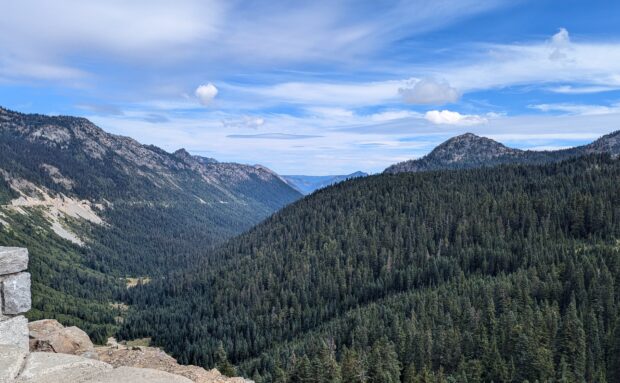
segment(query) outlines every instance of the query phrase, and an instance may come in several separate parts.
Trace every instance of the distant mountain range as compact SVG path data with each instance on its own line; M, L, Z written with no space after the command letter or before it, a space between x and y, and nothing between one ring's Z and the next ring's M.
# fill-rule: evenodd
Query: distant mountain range
M317 176L295 175L285 175L281 176L288 184L303 194L306 195L310 194L316 190L323 188L348 179L368 176L369 174L359 171L346 175L337 175Z
M538 151L514 149L488 138L469 133L454 137L439 145L427 155L419 159L402 162L389 167L383 172L392 174L404 172L414 172L434 170L472 168L505 164L541 164L555 162L584 155L598 153L607 153L617 156L620 152L620 130L602 137L590 144L567 149L552 151Z
M151 145L143 145L130 138L107 133L85 118L24 114L0 108L0 245L28 247L31 253L34 301L31 319L62 317L65 324L81 326L97 339L103 338L114 322L109 303L116 288L121 288L118 277L152 276L207 255L210 248L248 229L282 207L303 196L268 168L230 163L221 163L213 159L192 155L183 149L170 153Z

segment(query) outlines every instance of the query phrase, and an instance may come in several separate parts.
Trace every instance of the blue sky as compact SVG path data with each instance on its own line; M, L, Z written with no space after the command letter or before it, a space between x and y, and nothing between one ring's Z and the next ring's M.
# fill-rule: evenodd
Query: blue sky
M317 1L132 0L85 1L1 0L4 17L0 22L0 105L21 112L86 116L109 132L126 135L171 151L184 147L190 152L222 160L265 165L282 174L337 174L360 170L375 173L396 162L421 156L448 137L467 132L488 136L511 146L538 150L571 146L588 142L620 127L620 1L483 0Z

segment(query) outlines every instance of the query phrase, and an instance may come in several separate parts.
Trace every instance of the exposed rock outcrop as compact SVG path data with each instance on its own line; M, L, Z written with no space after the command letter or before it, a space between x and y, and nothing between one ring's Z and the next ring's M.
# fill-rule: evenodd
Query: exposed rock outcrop
M192 383L188 378L161 371L150 369L123 367L115 369L110 364L78 356L65 354L41 352L28 353L18 347L9 345L0 345L0 383L94 383L118 383L122 382L141 383Z
M179 365L176 360L158 348L152 347L132 347L116 343L115 339L110 339L107 347L97 347L96 350L100 360L108 363L115 367L119 367L123 366L155 369L186 377L195 383L249 383L253 381L238 377L229 378L223 375L216 369L208 370L201 367L190 365Z
M94 347L89 337L86 333L77 327L65 327L56 320L46 319L29 323L30 351L50 352L68 354L81 356L93 359L99 359Z

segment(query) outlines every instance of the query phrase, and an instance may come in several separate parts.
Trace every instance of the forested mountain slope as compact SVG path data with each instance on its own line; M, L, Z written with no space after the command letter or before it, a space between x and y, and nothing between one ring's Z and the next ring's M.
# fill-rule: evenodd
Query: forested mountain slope
M115 313L109 303L124 289L124 281L118 278L149 276L193 262L196 258L206 256L211 247L249 228L283 206L302 196L267 168L220 162L191 155L184 150L168 153L156 147L143 145L130 138L108 134L86 119L62 116L27 115L0 108L0 244L29 247L31 253L34 307L31 318L49 317L60 318L66 325L77 324L99 340L113 326Z
M130 291L133 308L118 335L127 339L148 336L183 361L209 366L216 362L220 343L245 375L266 382L423 382L619 381L620 339L620 161L604 155L586 157L540 166L518 166L372 176L348 181L320 191L280 211L260 225L223 246L218 253L184 273L177 273Z
M413 172L435 170L472 168L486 166L494 166L502 164L541 164L555 162L589 154L599 154L606 153L616 156L620 154L620 130L602 137L590 144L567 149L552 151L542 151L522 150L510 148L500 143L485 137L481 137L468 133L451 138L437 147L427 155L419 159L407 161L392 165L386 169L385 173Z

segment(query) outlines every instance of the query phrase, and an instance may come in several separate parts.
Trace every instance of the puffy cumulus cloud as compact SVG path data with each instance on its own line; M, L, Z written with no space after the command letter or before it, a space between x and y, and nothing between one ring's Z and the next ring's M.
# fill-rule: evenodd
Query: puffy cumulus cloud
M551 41L554 45L559 46L564 46L569 44L570 42L570 37L568 31L564 28L560 28L558 32L556 34L552 36Z
M218 90L211 82L205 85L201 85L195 90L195 94L201 104L206 106L210 104L218 94Z
M400 88L399 93L403 98L405 102L413 104L427 104L438 105L455 102L460 98L460 94L456 88L452 87L449 83L444 80L440 80L429 78L426 78L416 81L412 86Z
M568 58L568 52L570 48L570 37L568 32L565 28L561 28L556 34L552 36L550 43L552 47L552 51L549 58L554 61L560 60L564 60Z
M488 122L487 118L477 115L467 115L461 114L457 112L446 110L432 110L425 113L425 119L429 121L434 124L450 125L454 125L469 126L483 124Z

